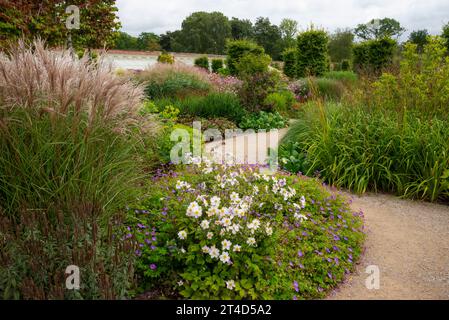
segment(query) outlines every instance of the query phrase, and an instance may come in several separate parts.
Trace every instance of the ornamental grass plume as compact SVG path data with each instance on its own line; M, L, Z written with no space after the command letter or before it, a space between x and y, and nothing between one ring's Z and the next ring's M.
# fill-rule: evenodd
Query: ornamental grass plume
M44 41L38 39L29 45L21 40L6 53L0 60L0 109L10 110L15 108L36 109L56 115L64 116L70 113L77 116L83 113L87 113L90 126L97 121L108 122L114 120L122 120L132 116L140 105L143 97L143 89L124 78L120 78L113 74L111 66L105 63L101 59L96 63L92 63L87 56L81 59L74 58L68 50L51 50L45 46Z

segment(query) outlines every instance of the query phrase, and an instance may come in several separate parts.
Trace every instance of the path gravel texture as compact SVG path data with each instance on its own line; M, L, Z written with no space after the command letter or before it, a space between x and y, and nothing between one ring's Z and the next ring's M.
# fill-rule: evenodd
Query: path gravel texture
M449 299L449 206L402 199L389 195L373 194L367 194L363 196L352 196L352 210L363 210L365 217L365 226L367 234L364 253L355 273L351 274L341 286L328 296L328 299L380 299L384 300L397 299ZM378 290L374 289L368 290L365 283L370 274L366 273L366 268L371 265L379 266L380 285Z

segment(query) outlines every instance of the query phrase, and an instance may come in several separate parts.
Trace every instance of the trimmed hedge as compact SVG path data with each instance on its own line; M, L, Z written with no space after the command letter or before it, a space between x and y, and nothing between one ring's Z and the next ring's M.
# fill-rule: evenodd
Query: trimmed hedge
M213 59L211 63L212 72L216 73L220 72L218 71L224 67L224 63L223 59Z
M196 58L194 62L195 66L205 69L209 71L209 58L207 56L204 56Z
M316 76L320 76L329 70L328 37L327 33L322 30L309 30L299 34L297 41L297 68L296 72L298 77Z
M234 41L229 41L227 45L227 66L231 75L236 75L238 72L236 65L243 56L247 54L260 55L264 54L265 52L264 48L260 46L253 42L246 40L236 40Z
M355 70L359 71L366 71L379 72L390 64L392 63L395 50L397 46L397 42L390 38L386 38L382 39L374 40L369 40L361 43L354 46L354 62Z
M290 78L295 78L296 76L297 50L294 48L288 48L283 52L284 70L284 74Z

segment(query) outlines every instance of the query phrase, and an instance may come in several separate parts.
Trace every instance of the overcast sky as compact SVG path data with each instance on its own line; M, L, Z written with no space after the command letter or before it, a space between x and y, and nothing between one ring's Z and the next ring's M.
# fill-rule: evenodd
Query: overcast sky
M116 0L123 31L136 35L143 31L152 32L159 34L180 29L183 19L193 12L198 11L219 11L230 17L247 18L253 21L260 16L269 17L272 23L278 24L284 18L296 19L304 30L311 22L332 32L337 28L354 27L358 24L367 22L374 18L388 17L397 19L409 31L420 29L428 29L431 34L439 34L443 24L449 21L449 0L443 0Z

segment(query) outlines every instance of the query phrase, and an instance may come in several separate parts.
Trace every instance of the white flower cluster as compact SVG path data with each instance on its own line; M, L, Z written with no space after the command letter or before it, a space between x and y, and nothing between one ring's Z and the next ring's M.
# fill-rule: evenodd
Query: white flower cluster
M202 247L201 251L212 259L228 265L232 264L232 258L252 248L259 247L261 240L274 234L274 228L260 216L254 216L252 211L259 212L270 206L270 202L274 204L274 210L280 213L294 211L293 218L303 221L308 217L301 212L306 206L305 196L300 197L299 204L293 202L297 194L297 190L287 185L286 178L279 178L258 173L256 169L247 168L246 170L231 168L224 165L213 166L210 160L190 158L191 163L197 165L203 173L210 173L216 170L222 173L217 174L213 180L203 184L202 190L194 190L189 183L177 180L176 191L192 190L191 194L196 194L195 200L190 202L186 210L186 216L198 222L191 232L197 237L204 232L204 239L207 244ZM178 239L183 240L188 238L187 229L178 232ZM235 286L234 280L230 280L225 283L231 291ZM247 187L248 195L239 194L243 187ZM211 194L207 194L206 190L211 190ZM262 198L266 203L260 201ZM266 200L268 195L270 200Z

